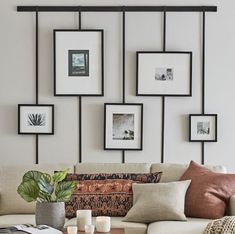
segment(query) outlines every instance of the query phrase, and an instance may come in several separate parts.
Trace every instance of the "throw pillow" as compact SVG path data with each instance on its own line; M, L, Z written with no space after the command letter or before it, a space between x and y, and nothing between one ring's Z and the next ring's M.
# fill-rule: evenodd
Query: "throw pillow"
M106 173L90 174L81 174L73 173L75 174L70 173L67 175L65 180L68 181L73 181L92 180L96 180L115 179L124 179L128 180L139 181L143 183L157 183L159 182L161 178L162 172L157 172L153 173L114 173L110 174Z
M179 180L191 180L191 184L188 190L186 195L185 208L185 212L187 216L194 217L210 219L217 219L223 217L230 198L235 192L235 174L229 174L215 173L196 163L191 160L189 167L182 176Z
M190 183L190 179L186 181L176 182L163 183L155 184L133 184L133 192L134 204L125 217L123 221L133 222L150 223L155 221L172 220L186 220L186 217L184 213L185 197L186 192Z
M132 207L133 201L132 185L133 181L131 180L118 179L112 180L106 179L108 180L90 180L78 181L75 191L72 196L69 202L66 203L66 217L71 218L76 216L76 211L79 209L92 209L92 216L125 216L128 210Z

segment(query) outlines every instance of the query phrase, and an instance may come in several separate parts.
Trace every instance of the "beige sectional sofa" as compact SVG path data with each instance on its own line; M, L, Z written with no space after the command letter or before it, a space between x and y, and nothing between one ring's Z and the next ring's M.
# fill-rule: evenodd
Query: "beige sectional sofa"
M29 223L34 224L35 220L34 212L35 208L35 204L33 203L28 204L17 194L16 189L19 184L24 173L29 170L38 170L51 173L56 170L61 170L65 168L69 168L71 172L84 173L120 173L124 172L133 173L147 173L151 172L162 171L163 175L160 182L166 182L177 181L187 168L187 165L179 164L162 164L134 163L120 164L110 163L106 164L94 163L84 163L75 165L64 164L42 165L34 165L0 166L0 227L2 227L17 224ZM188 218L188 221L167 221L155 222L148 225L139 223L122 222L122 217L112 217L112 227L121 227L125 228L127 234L202 234L204 229L210 220L195 218ZM226 173L226 169L221 166L208 166L208 168L215 172ZM230 201L230 214L235 216L235 197L232 197ZM70 220L66 220L65 226L76 224L76 219L72 219Z

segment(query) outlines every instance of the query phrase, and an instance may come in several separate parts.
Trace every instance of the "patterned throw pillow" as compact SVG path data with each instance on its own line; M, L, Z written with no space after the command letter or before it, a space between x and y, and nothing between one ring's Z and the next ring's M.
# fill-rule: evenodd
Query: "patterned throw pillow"
M105 173L97 174L68 174L65 180L68 181L73 181L77 182L77 187L71 198L69 202L66 203L66 217L71 218L76 216L76 211L79 209L92 209L92 216L100 216L104 215L113 216L125 216L132 206L133 204L133 200L132 183L158 183L161 178L162 172L157 172L153 173L117 173L109 174Z
M133 203L132 180L118 179L108 179L106 180L85 180L77 182L76 188L69 202L66 203L66 217L71 218L76 216L76 211L79 209L92 209L92 216L125 216L128 211L132 206Z
M75 181L92 180L96 180L115 179L123 179L137 181L144 183L157 183L159 182L161 178L162 172L157 172L153 173L111 173L107 173L87 174L76 174L69 173L66 178L65 180L68 181Z

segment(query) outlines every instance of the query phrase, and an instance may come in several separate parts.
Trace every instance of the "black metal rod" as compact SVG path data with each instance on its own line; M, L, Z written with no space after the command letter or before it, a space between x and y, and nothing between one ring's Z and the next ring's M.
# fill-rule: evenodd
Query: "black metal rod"
M165 105L166 97L164 96L162 96L162 122L161 139L161 163L164 163L164 156L165 140ZM163 17L163 51L166 51L166 10L164 10Z
M205 10L203 10L203 14L202 29L202 114L205 114ZM203 165L205 161L205 152L204 148L205 148L204 142L201 142L201 164Z
M79 163L82 163L82 96L80 96L78 97L79 101ZM81 30L82 28L81 10L81 7L79 7L78 10L78 30Z
M202 11L211 12L216 12L217 10L217 6L125 6L125 11L128 12L161 12L165 11L170 12L204 12ZM81 6L81 11L86 12L121 12L123 11L123 7L121 6ZM78 6L39 6L38 9L39 12L78 12L79 8ZM23 12L33 12L37 11L37 6L18 6L16 11Z
M125 104L125 98L126 100L125 95L125 7L123 7L122 10L122 86L123 84L122 93L122 103ZM125 163L125 150L122 150L122 163Z
M39 32L38 25L38 8L36 11L35 17L36 23L35 21L36 26L35 37L35 55L36 53L35 62L35 78L36 78L35 83L35 87L36 95L35 97L36 103L37 106L39 102L38 81L39 75L39 68L38 70L39 62L39 51L38 34L38 30ZM35 152L36 150L36 158L35 163L38 164L39 162L39 137L40 136L36 135L35 143L36 147Z
M203 26L202 41L202 114L205 114L205 10L203 13L203 23L202 21Z

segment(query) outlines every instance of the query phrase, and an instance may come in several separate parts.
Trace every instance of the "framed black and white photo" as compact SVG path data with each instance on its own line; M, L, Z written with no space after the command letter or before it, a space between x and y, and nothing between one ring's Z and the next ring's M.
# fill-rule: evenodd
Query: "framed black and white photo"
M190 114L189 117L189 141L194 142L216 142L217 140L217 114L203 114L205 115L197 114Z
M182 51L178 52L174 51L169 51L165 52L159 51L138 51L136 56L137 62L137 76L136 95L139 96L192 96L192 52L187 52Z
M43 104L39 105L23 104L19 104L18 107L18 134L41 134L50 135L54 134L54 105L45 105Z
M142 146L143 118L143 104L135 103L122 104L118 103L105 103L104 108L104 150L142 150Z
M103 30L64 30L54 30L54 96L103 96L104 83L103 53Z

